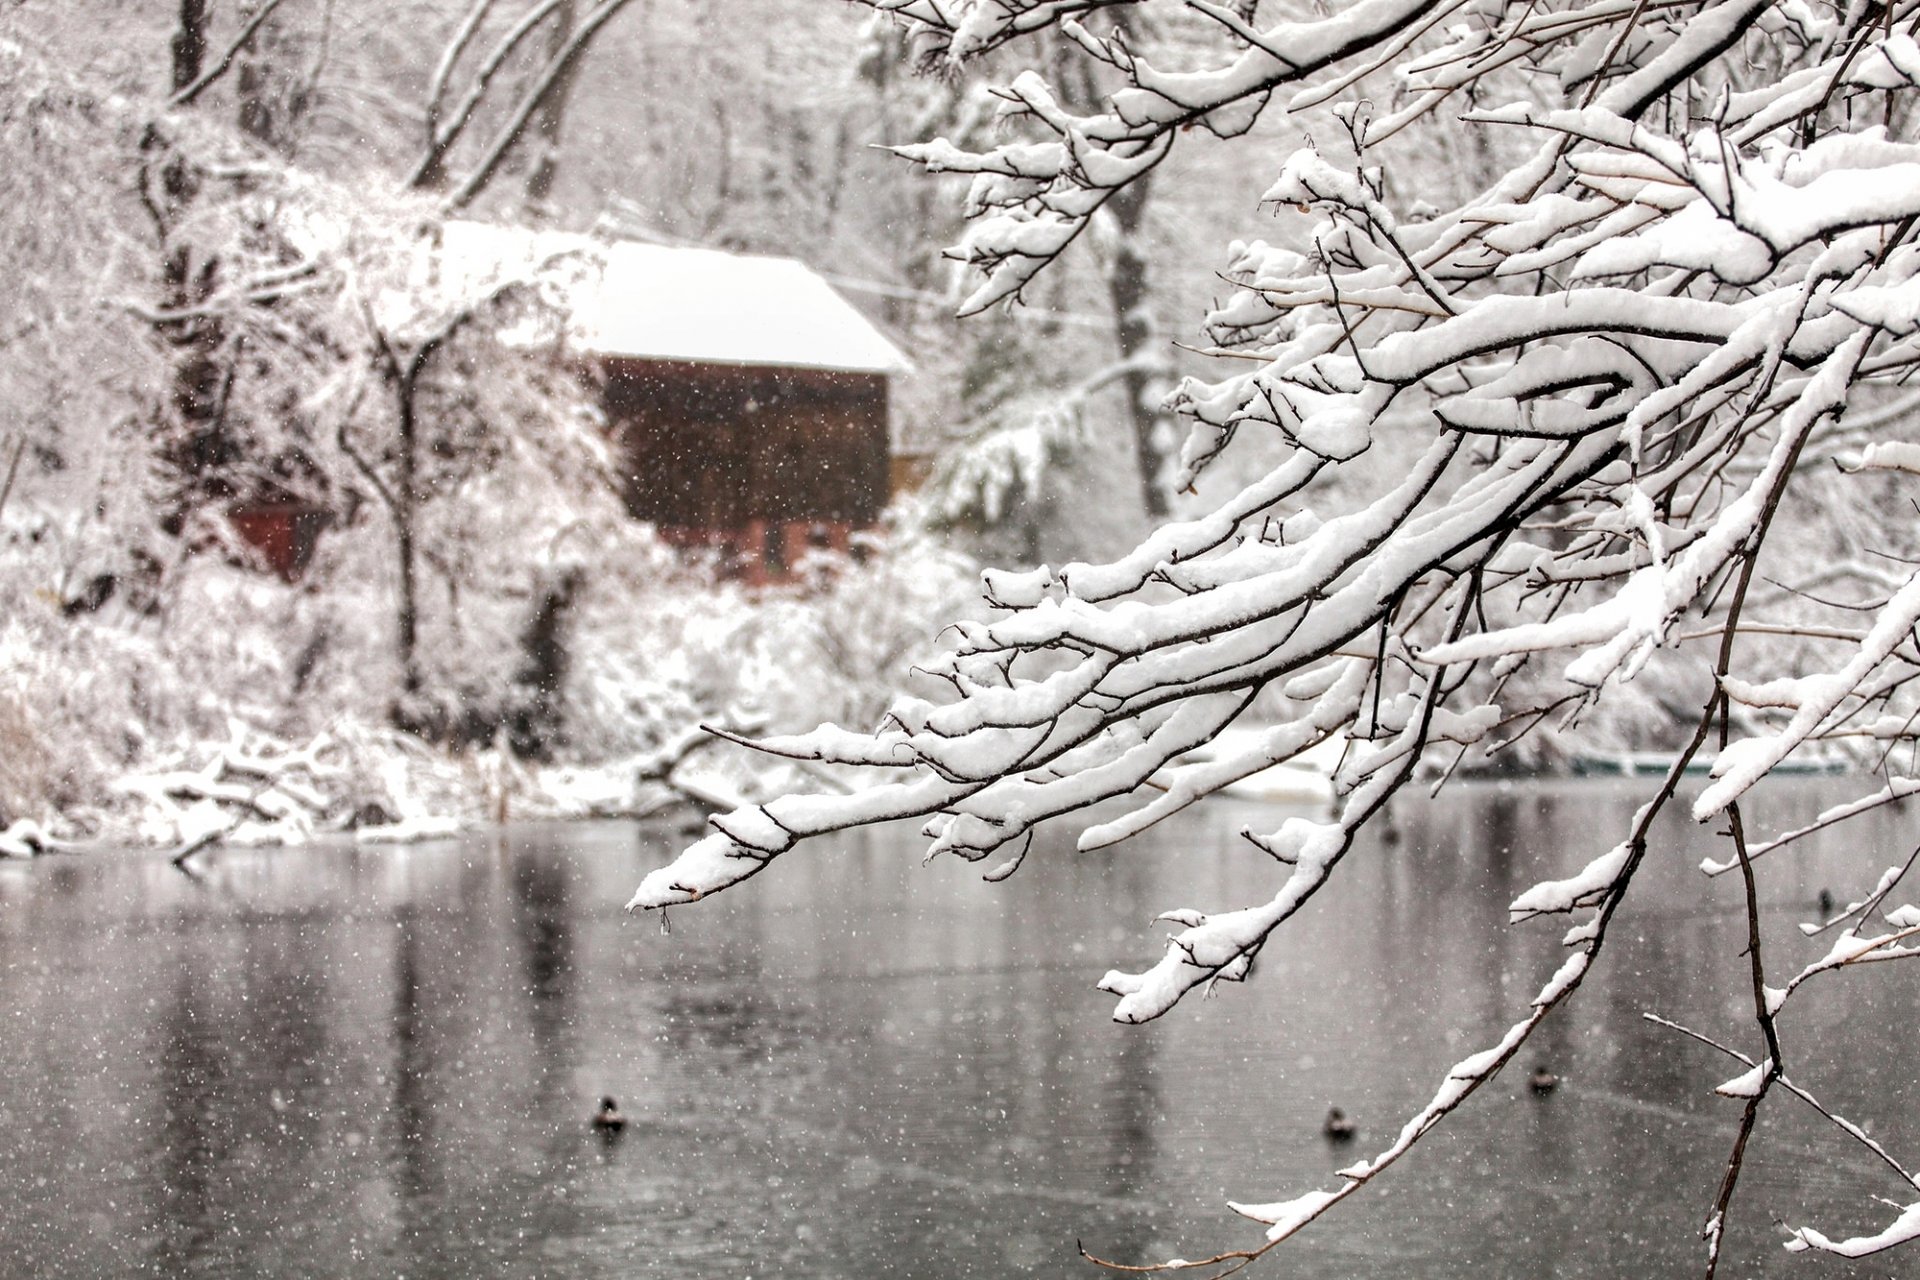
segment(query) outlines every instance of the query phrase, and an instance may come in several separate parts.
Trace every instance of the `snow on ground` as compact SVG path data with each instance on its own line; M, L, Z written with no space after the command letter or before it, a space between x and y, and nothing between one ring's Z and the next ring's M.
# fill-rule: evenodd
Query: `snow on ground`
M544 762L514 755L504 720L494 738L438 746L390 724L395 687L388 588L361 532L331 535L310 578L291 585L202 554L169 569L168 597L151 606L122 593L96 611L70 611L43 585L61 572L56 552L35 521L0 533L14 557L0 566L0 648L0 859L106 844L151 846L185 857L212 844L293 845L350 831L360 841L419 839L506 820L643 816L676 807L702 812L732 808L793 787L789 766L704 733L702 724L744 734L807 727L824 716L854 723L879 716L887 689L971 585L974 569L958 556L904 538L871 547L867 562L822 564L795 586L751 593L649 551L586 561L567 635L569 671L553 697L561 727ZM431 695L458 713L501 714L526 687L517 683L526 600L501 592L510 608L462 613L458 648L434 648L426 662Z

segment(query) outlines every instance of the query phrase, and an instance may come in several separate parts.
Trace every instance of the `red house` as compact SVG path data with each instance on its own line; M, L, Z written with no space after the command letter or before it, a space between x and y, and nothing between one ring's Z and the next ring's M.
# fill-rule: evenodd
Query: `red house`
M910 368L901 352L818 274L796 260L454 223L445 228L445 254L472 263L538 260L565 254L592 264L573 293L570 343L601 372L608 426L621 448L625 504L673 545L721 551L731 571L755 583L781 580L810 548L846 549L851 532L876 523L892 491L889 421L889 380Z
M738 571L756 582L782 578L811 547L845 550L850 532L876 522L890 495L889 379L909 366L898 349L815 272L793 259L743 256L708 250L626 243L607 246L597 290L575 311L579 348L598 362L605 376L605 410L624 455L626 505L673 543L723 548Z
M851 532L876 524L899 479L890 449L889 384L910 366L899 350L822 278L798 261L459 222L444 225L414 287L427 291L478 292L506 278L558 270L568 281L570 346L600 377L609 428L621 449L625 505L673 545L718 550L728 571L755 584L783 580L810 549L847 550ZM269 569L292 581L302 573L330 513L292 501L255 501L230 508L230 524Z

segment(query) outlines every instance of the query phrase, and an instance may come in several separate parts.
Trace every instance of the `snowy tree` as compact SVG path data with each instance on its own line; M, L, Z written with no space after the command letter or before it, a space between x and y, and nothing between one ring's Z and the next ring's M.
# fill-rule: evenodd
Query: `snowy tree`
M324 18L346 32L361 15L351 7L182 5L131 12L116 42L95 46L97 21L12 11L0 20L0 69L14 91L0 110L0 142L15 176L0 248L22 306L0 341L0 385L18 412L0 440L7 668L0 703L12 763L0 783L0 823L29 816L76 834L105 830L125 772L199 763L246 729L293 745L326 739L369 766L308 805L316 822L336 824L362 807L395 815L446 802L393 780L442 768L386 721L541 754L572 729L639 749L601 724L564 725L566 611L580 561L595 553L641 563L653 546L620 506L592 383L554 349L557 271L501 273L451 291L437 284L439 197L405 191L368 111L360 150L330 149L331 131L355 119L344 84L394 52L350 45L354 60L329 55ZM243 571L259 552L238 534L244 510L264 505L308 511L327 528L297 585Z
M1726 830L1727 855L1703 869L1742 881L1749 922L1748 1049L1699 1031L1738 1065L1719 1091L1743 1102L1722 1182L1705 1197L1706 1274L1717 1266L1748 1143L1764 1107L1797 1097L1887 1164L1901 1209L1882 1233L1843 1241L1795 1224L1787 1248L1861 1256L1920 1237L1920 1183L1894 1156L1803 1090L1779 1016L1856 964L1913 957L1920 911L1895 897L1911 859L1851 895L1804 956L1763 940L1755 886L1777 849L1916 790L1920 594L1906 476L1920 471L1905 383L1920 357L1920 152L1909 138L1920 75L1919 5L1371 0L1327 8L1187 1L1218 34L1214 53L1163 66L1109 26L1137 0L868 0L920 30L945 66L1057 37L1119 85L1090 108L1036 72L999 89L1013 136L984 150L937 140L901 148L928 171L970 174L968 231L951 253L982 272L966 311L1016 299L1179 147L1295 126L1308 132L1266 192L1281 221L1274 242L1235 243L1220 268L1233 289L1205 321L1219 373L1174 392L1188 431L1177 478L1186 489L1246 449L1275 448L1277 463L1193 518L1167 523L1115 561L986 573L987 621L957 623L922 696L901 697L874 731L833 728L758 741L759 749L868 777L848 794L795 795L716 817L713 832L643 880L630 905L661 910L739 884L811 837L898 818L925 818L932 851L989 862L992 880L1014 873L1041 823L1081 821L1080 849L1104 849L1242 777L1331 741L1342 743L1334 817L1246 833L1249 854L1276 867L1265 901L1169 909L1170 940L1157 964L1104 977L1122 1023L1161 1018L1191 992L1246 978L1261 947L1339 871L1362 828L1415 781L1511 751L1541 724L1575 725L1632 693L1655 666L1680 665L1695 700L1673 761L1632 822L1513 902L1515 922L1567 916L1566 955L1497 1041L1456 1064L1385 1148L1339 1171L1335 1187L1236 1209L1268 1227L1261 1244L1151 1269L1237 1270L1371 1184L1497 1075L1591 972L1689 761L1713 760L1691 814ZM1799 831L1748 832L1741 801L1792 755L1846 748L1871 769L1854 800ZM1248 714L1255 700L1289 709L1242 750L1195 765L1181 757ZM1421 150L1473 155L1486 180L1442 201L1463 173L1433 174ZM1124 816L1081 817L1095 802L1125 799ZM1830 501L1880 518L1830 515Z

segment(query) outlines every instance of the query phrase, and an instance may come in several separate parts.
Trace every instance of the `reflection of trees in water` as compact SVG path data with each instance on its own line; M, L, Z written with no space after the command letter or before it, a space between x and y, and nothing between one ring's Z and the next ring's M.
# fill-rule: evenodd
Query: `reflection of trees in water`
M1512 1219L1532 1224L1504 1245L1514 1274L1554 1274L1566 1269L1568 1247L1620 1248L1622 1222L1641 1234L1665 1230L1676 1206L1657 1192L1693 1177L1676 1171L1695 1158L1685 1119L1698 1097L1698 1051L1643 1021L1642 1013L1667 999L1684 1008L1715 962L1698 950L1704 921L1662 920L1658 929L1620 928L1610 946L1613 963L1596 971L1567 1006L1546 1021L1492 1091L1449 1123L1462 1168L1503 1168L1511 1177L1503 1200ZM1437 1008L1413 1013L1475 1032L1453 1048L1458 1057L1481 1047L1525 1013L1527 1000L1565 953L1558 943L1571 921L1564 915L1509 925L1506 906L1537 881L1569 875L1601 852L1595 833L1610 843L1636 804L1634 793L1587 786L1573 792L1537 787L1472 786L1443 793L1436 803L1415 811L1404 849L1417 864L1388 879L1400 896L1386 937L1396 945L1422 937L1420 968L1453 976L1472 1009L1457 1016ZM1595 1239L1591 1200L1570 1187L1609 1187L1611 1238ZM1536 1062L1546 1062L1565 1082L1552 1096L1533 1096L1524 1079ZM1460 1216L1463 1228L1480 1221L1475 1210Z
M659 1033L673 1050L719 1056L712 1060L718 1069L788 1054L802 1048L810 1038L837 1035L840 1031L811 1026L804 1011L785 1005L753 985L737 982L708 982L695 984L675 983L659 1001Z
M503 840L463 850L457 863L421 861L403 898L393 903L382 946L390 1091L385 1103L386 1182L395 1197L392 1271L424 1276L496 1275L503 1257L519 1258L549 1234L578 1239L592 1232L553 1199L554 1186L571 1184L573 1163L593 1152L583 1101L572 1097L569 1073L577 1060L578 922L565 854L546 848L509 854Z
M1441 794L1437 802L1411 811L1415 821L1403 846L1405 858L1421 864L1408 872L1407 927L1437 935L1422 963L1431 972L1472 976L1458 985L1478 994L1477 1009L1459 1024L1484 1038L1497 1035L1525 1014L1530 998L1561 958L1557 944L1565 921L1510 922L1508 904L1538 880L1566 875L1592 855L1583 848L1591 830L1606 830L1612 815L1604 797L1589 797L1583 805L1565 806L1552 791L1498 784L1469 784ZM1507 1069L1532 1069L1534 1058L1548 1058L1560 1070L1574 1051L1570 1028L1578 1019L1551 1017L1531 1038L1528 1061Z
M315 1104L323 1089L329 1055L318 931L299 919L266 917L178 952L170 999L155 1024L162 1179L150 1186L156 1200L150 1262L162 1275L204 1269L214 1259L245 1259L290 1229L288 1204L312 1194L300 1162L317 1142L322 1121Z
M1164 1118L1155 1073L1158 1035L1144 1028L1124 1028L1110 1066L1099 1073L1107 1078L1100 1128L1106 1142L1102 1191L1111 1197L1143 1197L1156 1180L1159 1149L1155 1131ZM1158 1237L1146 1208L1151 1200L1143 1200L1143 1212L1109 1213L1100 1244L1103 1254L1111 1248L1113 1257L1146 1263Z
M575 976L568 873L564 862L547 850L522 850L516 855L512 867L514 933L522 953L528 1014L543 1071L552 1072L564 1063L574 1009Z
M1057 831L1036 840L1017 895L959 874L917 896L895 890L916 883L896 873L841 880L842 942L818 954L834 1046L829 1071L851 1158L843 1173L848 1211L837 1215L831 1255L845 1260L847 1274L896 1274L900 1264L898 1223L928 1223L912 1237L913 1272L927 1275L1052 1273L1048 1264L1071 1257L1071 1240L1081 1234L1119 1255L1142 1259L1157 1233L1135 1196L1162 1174L1158 1134L1166 1121L1157 1081L1164 1029L1113 1026L1092 983L1126 945L1101 914L1102 905L1132 901L1144 919L1154 888L1154 864L1138 858L1078 854ZM990 1234L952 1225L970 1213L994 1224ZM787 937L769 936L768 953L782 955Z
M423 1016L421 994L422 982L418 910L409 903L396 910L392 1012L389 1020L395 1054L392 1109L394 1150L397 1158L395 1180L402 1197L409 1202L430 1201L439 1182L434 1155L434 1111L430 1077L436 1055L434 1040ZM406 1215L410 1226L415 1215Z
M802 909L744 898L727 928L681 927L668 939L622 926L594 845L410 850L319 892L315 874L184 886L171 870L152 892L104 861L45 865L97 877L76 894L36 868L0 942L22 1011L54 1010L43 1051L13 1054L23 1135L8 1148L62 1188L46 1227L0 1215L0 1272L65 1247L87 1274L285 1274L305 1267L370 1275L577 1274L619 1259L669 1260L690 1274L966 1275L1073 1274L1072 1242L1133 1262L1164 1256L1185 1212L1196 1234L1232 1235L1209 1192L1194 1211L1164 1206L1167 1185L1288 1193L1363 1149L1330 1157L1316 1130L1329 1099L1360 1113L1363 1145L1383 1136L1396 1090L1421 1090L1485 1038L1444 1046L1455 1057L1411 1062L1410 1031L1441 1017L1504 1028L1560 953L1561 919L1505 929L1505 906L1521 888L1578 866L1629 791L1467 788L1410 811L1399 846L1357 849L1340 898L1312 904L1308 930L1265 953L1255 982L1150 1027L1112 1027L1092 982L1141 941L1111 917L1146 918L1176 891L1205 906L1269 869L1233 842L1241 824L1276 820L1229 804L1160 833L1182 861L1037 848L1017 896L962 875L934 881L902 840L900 875L877 857ZM1599 972L1541 1036L1566 1083L1547 1099L1526 1091L1530 1055L1453 1120L1430 1162L1406 1164L1392 1185L1421 1218L1434 1273L1457 1273L1491 1232L1512 1230L1513 1274L1575 1274L1565 1243L1600 1258L1696 1207L1661 1191L1715 1177L1726 1147L1700 1083L1701 1051L1639 1019L1647 1007L1723 1031L1732 1017L1690 979L1739 962L1736 917L1670 917L1659 877L1694 876L1693 828L1675 825L1646 869L1650 901L1614 938L1619 966ZM1831 1028L1838 1053L1861 1022L1914 1029L1912 984L1892 965L1849 980L1855 1025ZM33 1083L42 1058L69 1072L104 1047L135 1124L96 1117L88 1080ZM597 1144L586 1121L600 1091L616 1092L635 1125L618 1148ZM74 1025L75 1000L41 993L81 981L115 1035ZM102 936L78 927L118 901L142 902L143 920ZM1256 1129L1280 1136L1251 1164L1227 1138ZM1357 1242L1315 1274L1365 1274ZM1342 1040L1306 1032L1351 1011L1355 1031ZM119 1160L126 1170L77 1176L57 1169ZM198 904L176 920L155 901ZM1860 1108L1881 1134L1892 1113ZM121 1267L103 1237L138 1255ZM1796 1135L1766 1132L1769 1152Z
M235 1144L230 1111L223 1114L218 1104L232 1074L229 1049L223 1040L222 1023L204 987L205 977L191 960L183 957L175 977L171 1000L159 1028L162 1037L158 1076L162 1116L164 1179L155 1189L161 1199L155 1216L161 1225L151 1259L160 1274L182 1274L209 1251L217 1236L226 1192L231 1188L229 1165Z
M1134 1033L1131 1029L1117 1038L1117 1050L1113 1057L1111 1083L1105 1091L1101 1131L1106 1139L1103 1192L1113 1196L1129 1196L1140 1192L1151 1182L1156 1151L1155 1126L1159 1118L1158 1095L1154 1076L1155 1038L1151 1033Z

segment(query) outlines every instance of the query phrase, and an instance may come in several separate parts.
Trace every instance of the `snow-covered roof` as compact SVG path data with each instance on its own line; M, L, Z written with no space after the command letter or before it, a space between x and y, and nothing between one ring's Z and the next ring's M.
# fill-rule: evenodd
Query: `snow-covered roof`
M605 356L882 373L904 372L911 366L899 349L817 273L795 259L625 242L468 222L451 222L443 230L441 270L472 284L562 257L584 265L569 288L573 341L584 351Z

